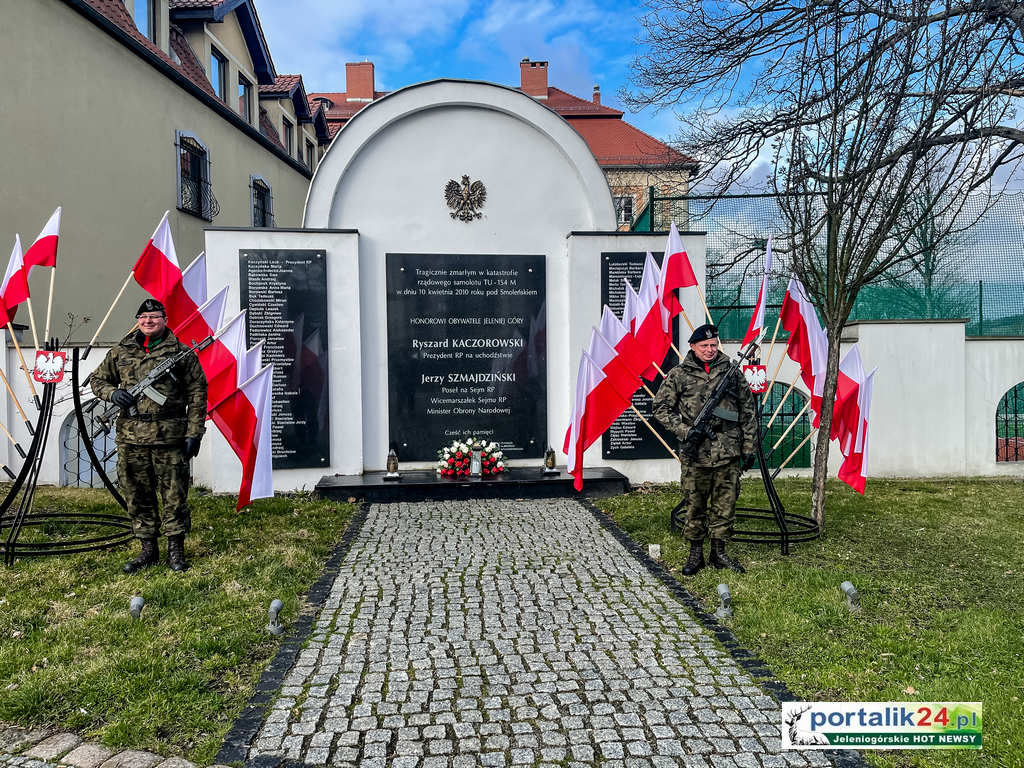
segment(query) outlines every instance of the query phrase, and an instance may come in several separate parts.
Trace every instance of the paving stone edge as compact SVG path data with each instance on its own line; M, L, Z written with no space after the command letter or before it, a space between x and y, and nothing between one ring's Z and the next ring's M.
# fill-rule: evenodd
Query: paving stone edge
M683 604L700 624L715 637L736 661L768 695L780 702L800 700L788 689L785 683L776 677L767 664L749 650L743 647L734 633L707 611L702 602L685 588L662 563L650 557L645 547L634 540L606 513L589 498L576 498L577 503L589 510L601 526L606 530ZM868 764L859 752L851 750L844 750L831 753L836 765L842 768L868 768Z
M245 763L249 748L256 736L269 707L301 650L312 633L315 620L328 596L344 559L367 518L371 503L363 501L325 564L323 572L308 592L302 610L273 658L261 676L254 692L242 712L231 727L214 760L219 764ZM280 764L281 758L262 756L245 764L268 768Z

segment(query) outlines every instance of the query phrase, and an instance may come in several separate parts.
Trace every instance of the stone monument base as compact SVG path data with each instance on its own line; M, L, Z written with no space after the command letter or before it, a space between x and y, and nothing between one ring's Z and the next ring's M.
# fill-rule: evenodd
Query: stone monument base
M544 474L541 467L514 467L497 477L451 479L439 477L434 470L403 470L399 481L384 481L384 471L367 472L361 475L325 475L315 487L316 492L326 498L344 501L353 498L370 502L415 501L434 499L567 497L577 495L573 485L573 477L566 473L563 466L557 474ZM626 476L611 468L584 468L582 496L599 497L621 494L630 491L630 483Z

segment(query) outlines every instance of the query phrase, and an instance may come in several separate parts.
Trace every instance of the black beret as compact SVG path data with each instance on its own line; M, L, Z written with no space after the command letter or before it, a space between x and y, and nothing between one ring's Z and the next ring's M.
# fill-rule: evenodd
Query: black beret
M142 302L137 312L137 316L146 313L159 312L165 314L165 308L163 304L155 299L149 298Z
M718 337L718 331L717 327L711 324L703 324L694 330L688 341L689 344L695 344Z

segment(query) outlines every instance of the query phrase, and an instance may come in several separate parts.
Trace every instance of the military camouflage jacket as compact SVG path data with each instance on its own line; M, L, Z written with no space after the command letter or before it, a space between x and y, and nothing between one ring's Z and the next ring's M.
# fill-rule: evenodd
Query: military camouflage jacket
M691 351L684 358L681 364L675 367L667 374L654 399L654 414L661 424L676 435L681 443L685 439L689 429L720 377L727 374L730 364L728 356L721 352L710 364L710 372L706 372L703 364ZM720 404L725 409L736 412L739 418L737 422L724 421L716 417L711 420L716 437L705 441L697 457L695 465L709 467L720 466L738 457L755 452L757 429L755 401L741 373L734 374L735 384L727 390Z
M138 418L129 417L123 410L116 420L117 443L163 445L179 443L186 437L201 438L205 430L207 395L207 381L197 357L193 353L173 369L174 378L166 375L154 385L156 390L168 397L162 407L144 395L137 398ZM129 334L110 350L90 379L92 391L102 400L109 401L115 389L128 389L140 381L148 372L165 359L187 348L168 328L166 337L147 354L142 345L143 335L140 331Z

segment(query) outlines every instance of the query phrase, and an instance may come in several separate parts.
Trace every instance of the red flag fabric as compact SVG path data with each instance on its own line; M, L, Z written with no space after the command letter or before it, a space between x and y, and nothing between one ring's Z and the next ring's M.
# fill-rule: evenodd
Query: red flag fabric
M185 344L191 345L215 334L222 324L225 310L228 286L225 286L213 297L199 307L181 323L171 329L176 337Z
M787 350L788 356L800 365L802 379L810 394L811 408L814 413L813 427L819 426L828 347L827 337L820 324L813 306L801 282L795 277L790 280L781 309L781 324L788 333Z
M573 417L570 430L568 471L574 478L574 486L577 491L582 490L583 454L629 405L629 401L623 397L609 384L600 386L607 379L597 364L587 353L583 351L578 372Z
M635 325L634 336L638 348L647 358L648 366L642 373L643 378L653 380L658 374L657 366L663 362L671 343L671 336L663 329L658 289L661 278L660 271L651 254L647 252L639 295L639 310Z
M592 332L588 353L592 360L600 367L606 378L606 382L623 398L630 398L640 387L640 381L636 374L626 365L610 341L601 335L595 327Z
M639 378L640 372L647 368L648 363L639 351L631 334L628 329L609 307L604 306L599 331L601 336L611 342L625 365L632 372L635 377Z
M201 252L182 273L180 280L174 283L164 301L169 324L173 329L176 324L189 317L196 309L207 301L206 265L205 254Z
M661 268L661 275L659 294L662 310L663 330L668 333L671 319L680 313L682 308L676 295L676 289L699 285L682 242L676 224L672 221Z
M134 279L143 289L156 299L167 305L176 284L180 283L182 277L169 227L167 214L165 214L133 268ZM192 312L185 312L183 316L178 307L173 307L175 318L168 313L169 322L180 322Z
M60 223L62 209L59 205L44 226L38 237L24 253L24 262L29 277L35 266L56 267L56 261Z
M868 423L875 371L871 371L865 378L858 390L857 405L859 416L856 434L848 451L842 451L845 457L838 473L838 478L862 495L864 495L868 473Z
M849 445L851 450L855 440L860 418L858 399L860 387L866 378L858 347L855 343L844 357L839 366L836 396L833 411L830 439L839 441L841 449L846 456L847 450L843 447Z
M200 354L200 360L207 376L208 388L208 401L213 408L238 388L238 360L246 353L245 340L246 331L245 320L246 311L242 310L217 333L212 344L205 348Z
M767 299L768 283L772 262L771 236L767 241L764 267L764 271L755 307L747 330L741 343L741 347L745 347L760 337L764 326L765 308Z
M13 321L17 306L29 298L29 293L26 270L24 268L23 256L20 238L17 234L4 278L0 286L0 323L4 326Z
M257 498L273 496L273 485L271 455L271 384L274 366L268 365L237 389L227 398L215 407L216 419L229 422L233 425L233 432L239 439L239 447L232 446L242 463L242 478L236 509L240 510Z

